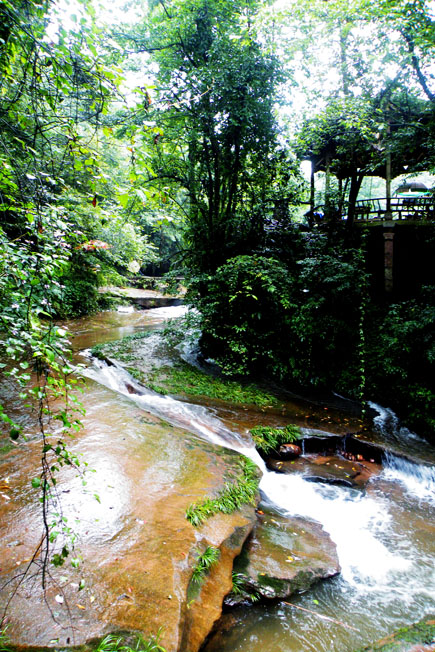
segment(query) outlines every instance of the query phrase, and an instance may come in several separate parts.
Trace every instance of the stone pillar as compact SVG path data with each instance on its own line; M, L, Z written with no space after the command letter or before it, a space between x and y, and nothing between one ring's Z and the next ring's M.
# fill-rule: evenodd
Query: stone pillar
M394 256L393 258L394 250L394 231L391 229L383 231L384 243L384 288L386 293L389 294L393 291L393 274Z

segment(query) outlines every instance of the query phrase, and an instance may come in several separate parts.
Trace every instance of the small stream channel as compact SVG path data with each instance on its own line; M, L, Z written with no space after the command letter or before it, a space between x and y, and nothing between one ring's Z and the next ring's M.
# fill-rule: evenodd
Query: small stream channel
M423 463L423 458L434 464L434 453L421 439L394 426L394 415L373 404L376 422L368 425L367 437L376 440L384 438L394 442L397 449L418 452L421 464L408 461L392 453L385 456L383 472L371 479L365 490L306 481L303 470L290 474L279 474L268 470L250 441L248 429L257 424L283 425L291 423L341 434L361 428L361 423L351 412L296 399L288 402L282 410L261 411L226 406L217 402L198 405L159 395L140 386L121 368L107 365L82 353L95 344L110 341L143 329L159 329L166 319L181 313L181 307L126 313L109 312L69 323L76 359L87 364L85 373L91 380L86 397L87 419L98 437L99 423L102 401L105 421L114 429L124 427L117 415L117 403L130 401L135 410L156 415L195 434L200 438L223 447L239 451L253 460L263 471L261 483L262 508L267 514L296 515L319 521L336 544L342 572L336 578L320 583L304 594L292 597L288 602L240 607L223 615L220 627L203 648L203 652L349 652L402 626L414 622L435 611L434 525L435 481L434 467ZM122 491L116 501L120 508L107 513L113 519L122 517Z
M218 409L183 402L138 388L139 394L131 394L131 378L121 369L94 360L87 373L90 377L130 399L143 409L189 429L200 437L219 445L242 452L255 461L264 473L260 485L264 511L303 516L320 522L336 543L342 572L336 579L321 583L305 594L291 598L292 606L282 602L266 606L241 607L223 616L221 629L204 648L204 652L294 652L301 651L348 652L401 626L418 620L435 610L434 528L435 486L434 467L409 462L391 453L385 456L383 473L372 479L365 491L344 487L307 482L301 473L286 475L268 471L247 437L247 414L234 408L231 417L231 428L220 418ZM373 436L378 438L385 425L385 436L407 446L423 444L410 433L393 427L394 414L372 404L378 413L373 428ZM157 326L161 319L180 311L176 308L148 311L150 327ZM108 336L93 332L92 343ZM349 422L349 415L345 413L337 421ZM318 420L321 426L324 415L320 406ZM136 312L131 317L131 326L135 328ZM292 419L287 413L282 419L283 424ZM319 614L340 622L340 624L321 618ZM256 415L259 421L267 421L267 417ZM83 335L74 342L83 344Z

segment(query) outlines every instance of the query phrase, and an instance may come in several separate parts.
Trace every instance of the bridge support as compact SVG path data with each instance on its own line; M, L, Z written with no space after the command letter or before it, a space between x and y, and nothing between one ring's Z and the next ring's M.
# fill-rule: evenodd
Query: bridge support
M391 294L393 290L393 282L394 260L394 227L393 225L383 231L384 243L384 289L387 294Z

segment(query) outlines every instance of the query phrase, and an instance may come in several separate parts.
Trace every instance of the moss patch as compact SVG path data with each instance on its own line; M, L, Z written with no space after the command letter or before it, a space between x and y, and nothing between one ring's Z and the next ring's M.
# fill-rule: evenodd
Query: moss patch
M128 362L134 360L134 353L132 345L139 340L143 340L151 335L151 331L142 331L111 342L96 345L91 348L91 354L100 359L113 358L121 362Z
M145 355L140 346L140 340L151 336L158 337L158 335L147 331L133 334L116 341L95 346L90 350L93 355L102 359L111 358L125 364L128 371L133 377L145 386L161 394L170 394L186 397L192 396L216 399L244 405L254 405L262 408L278 406L279 402L277 398L268 392L252 384L245 384L232 380L217 377L207 373L181 360L173 361L174 353L168 350L163 339L155 349L155 353L159 355L160 359L167 359L167 364L159 364L145 369L143 364Z
M417 644L428 645L435 643L435 616L431 615L418 623L413 625L401 628L391 635L373 644L355 651L358 652L375 652L379 651L386 652L407 652L413 646Z
M153 370L147 381L150 387L161 393L169 393L178 395L199 396L228 401L240 404L252 404L263 408L278 405L278 400L270 394L253 385L243 385L238 382L214 377L184 362L178 362L172 366L166 366Z

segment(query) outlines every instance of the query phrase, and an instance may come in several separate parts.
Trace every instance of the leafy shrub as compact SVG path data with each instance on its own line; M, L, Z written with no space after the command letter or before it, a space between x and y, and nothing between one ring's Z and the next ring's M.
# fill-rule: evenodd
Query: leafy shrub
M291 291L292 281L285 266L275 259L258 256L240 256L229 260L212 275L199 279L191 290L199 292L193 300L202 317L202 334L201 345L205 353L216 360L224 372L230 375L239 374L262 369L277 369L285 365L288 349L288 328L290 312L292 308Z
M63 288L61 293L54 304L54 308L57 315L62 318L77 317L96 312L98 308L97 275L96 275L93 260L80 252L75 252L70 261L68 266L63 275L59 280Z
M200 344L205 354L215 359L226 374L261 373L293 381L303 386L333 386L341 388L343 370L348 391L358 387L360 306L364 289L365 276L361 268L360 258L354 250L348 250L345 255L331 255L324 244L317 243L315 249L307 247L306 256L296 265L298 272L292 274L286 266L276 259L259 256L240 256L230 260L213 274L199 280L194 284L190 295L202 318L202 336Z

